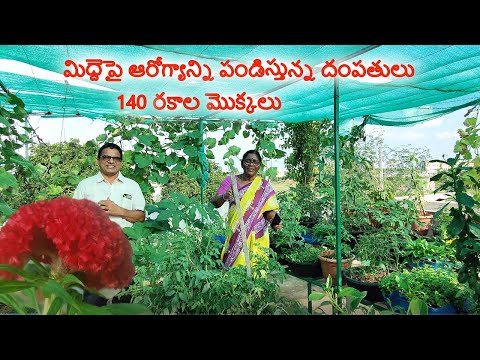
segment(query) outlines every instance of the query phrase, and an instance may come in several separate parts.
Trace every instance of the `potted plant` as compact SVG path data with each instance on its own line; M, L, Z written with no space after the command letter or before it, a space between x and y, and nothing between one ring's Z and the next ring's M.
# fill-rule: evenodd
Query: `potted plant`
M425 264L429 264L435 267L443 266L446 267L456 267L455 250L454 246L450 245L436 237L428 238L419 237L415 239L408 238L402 249L402 254L407 268L411 268Z
M322 271L320 263L318 261L318 256L323 250L307 243L303 243L285 251L283 255L286 261L287 261L288 269L294 276L301 277L318 278L322 276Z
M415 298L419 299L426 303L428 307L428 314L442 314L455 313L464 308L465 299L469 297L468 289L463 285L458 282L456 273L450 269L444 268L435 268L429 265L419 267L415 267L410 271L404 269L402 272L394 272L381 279L379 283L381 290L390 301L392 306L399 305L406 310L408 307L408 302Z
M419 235L426 236L431 230L431 224L433 217L433 213L426 213L424 206L424 198L427 179L422 176L422 173L425 169L426 157L428 152L424 153L418 154L410 154L408 158L410 186L410 191L413 196L414 202L418 212L417 219L412 224L413 231Z
M343 275L348 286L356 288L362 291L368 291L365 300L372 302L378 302L384 299L377 282L390 272L395 271L399 268L402 244L410 237L407 231L395 231L386 228L382 228L360 236L353 250L356 258L361 261L361 266L344 270Z
M336 247L336 238L335 234L326 235L324 244L325 250L321 252L318 258L321 265L323 275L325 279L330 275L334 283L337 281L337 270ZM343 270L350 267L354 258L352 253L352 249L348 242L353 237L342 227L341 231L342 237L342 245L341 249L342 253L341 266Z
M467 115L474 111L476 116L467 118L464 122L465 128L457 130L461 138L456 143L454 149L456 156L445 160L432 160L446 165L447 169L441 171L429 180L442 182L435 188L435 193L441 191L453 191L453 195L445 206L436 213L440 214L452 201L456 201L457 205L449 209L450 221L446 228L448 237L453 240L456 251L456 257L462 264L458 274L459 281L468 285L475 292L475 303L480 304L480 284L479 280L480 268L480 249L476 245L480 239L480 215L478 211L480 207L480 144L479 140L480 126L478 119L478 106L470 110Z

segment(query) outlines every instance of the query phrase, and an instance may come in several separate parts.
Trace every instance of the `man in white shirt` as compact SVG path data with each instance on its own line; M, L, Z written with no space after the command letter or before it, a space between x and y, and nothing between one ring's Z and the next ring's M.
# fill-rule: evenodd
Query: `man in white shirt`
M122 150L118 145L111 143L106 143L98 150L97 161L100 171L95 175L81 181L78 185L73 196L74 199L87 199L96 202L109 215L111 220L117 223L123 228L132 226L134 222L143 222L145 219L145 199L137 182L131 179L125 177L119 172L122 164ZM104 296L99 296L86 291L84 293L84 301L97 306L102 306L107 304L109 299L114 302L130 302L130 295L119 299L116 297L112 299L113 296L121 290L117 289L103 289L98 292Z
M73 196L74 199L86 199L91 200L99 204L109 215L111 220L119 224L122 228L131 226L134 222L146 220L144 211L145 203L145 199L137 182L122 175L120 171L122 163L122 150L118 145L111 143L105 143L98 151L97 161L100 171L95 175L81 181L78 185Z

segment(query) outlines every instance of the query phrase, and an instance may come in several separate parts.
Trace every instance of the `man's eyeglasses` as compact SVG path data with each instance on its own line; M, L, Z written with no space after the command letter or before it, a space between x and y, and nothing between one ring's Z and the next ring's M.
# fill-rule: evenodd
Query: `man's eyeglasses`
M259 165L260 163L260 162L256 160L247 159L243 162L246 164L248 164Z
M122 159L119 157L103 155L99 157L101 158L100 159L105 162L109 161L120 162Z

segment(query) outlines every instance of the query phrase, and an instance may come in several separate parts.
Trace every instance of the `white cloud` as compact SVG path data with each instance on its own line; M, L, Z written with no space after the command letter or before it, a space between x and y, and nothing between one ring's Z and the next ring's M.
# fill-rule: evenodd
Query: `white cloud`
M444 132L436 133L435 136L436 138L441 140L452 139L458 139L459 137L457 133L456 132L442 131Z
M433 127L440 126L443 122L442 118L437 118L430 120L420 124L414 126L414 128L428 128Z

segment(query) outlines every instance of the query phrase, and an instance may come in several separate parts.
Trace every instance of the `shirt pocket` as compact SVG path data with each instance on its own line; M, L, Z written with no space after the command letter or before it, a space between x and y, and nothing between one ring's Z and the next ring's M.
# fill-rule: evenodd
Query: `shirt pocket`
M133 210L133 200L132 195L128 194L124 194L122 197L121 204L122 207L128 210Z

